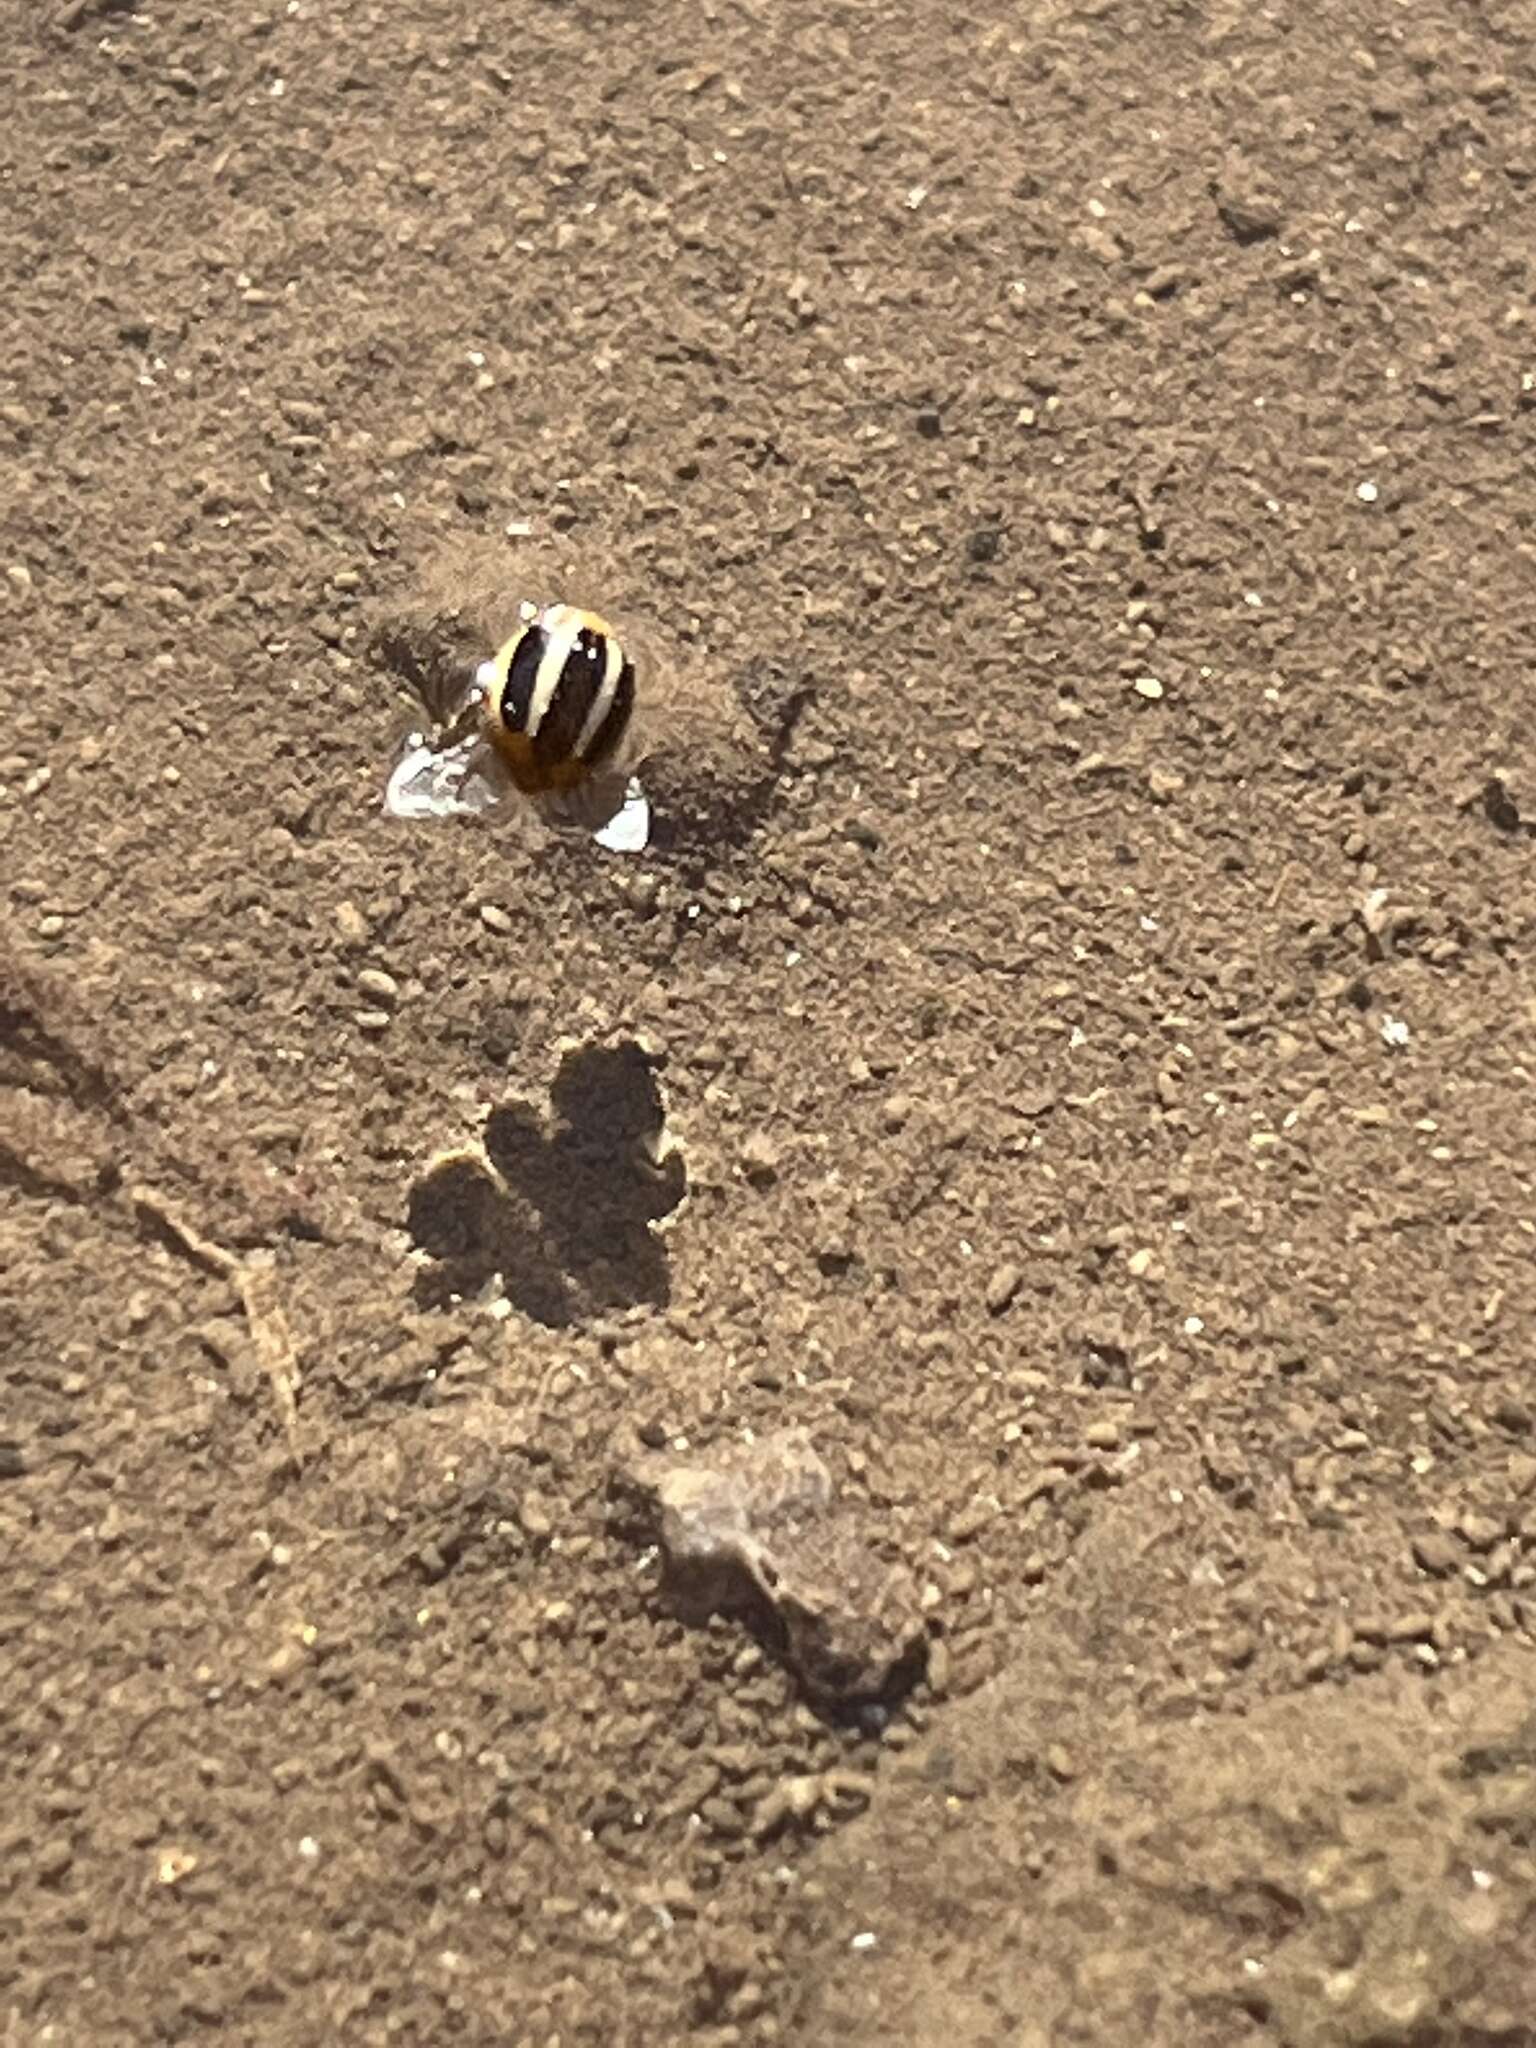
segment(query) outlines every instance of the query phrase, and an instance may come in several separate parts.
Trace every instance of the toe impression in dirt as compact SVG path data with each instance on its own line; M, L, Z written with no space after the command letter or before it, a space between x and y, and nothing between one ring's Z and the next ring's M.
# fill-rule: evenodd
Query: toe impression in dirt
M831 1709L893 1698L911 1687L926 1669L927 1639L915 1580L903 1565L884 1561L863 1537L853 1513L836 1502L830 1471L803 1431L789 1428L745 1445L724 1446L697 1460L644 1452L626 1461L615 1477L614 1494L632 1534L658 1548L664 1561L664 1591L684 1620L699 1624L715 1613L737 1614L766 1638L816 1702Z
M548 1119L523 1102L493 1111L479 1145L448 1152L431 1165L411 1190L407 1223L416 1242L434 1261L417 1284L423 1306L440 1306L453 1297L472 1298L497 1280L516 1309L548 1327L567 1328L591 1314L643 1304L664 1306L671 1295L665 1248L654 1226L679 1206L687 1186L682 1155L667 1139L664 1106L651 1059L638 1044L629 1040L614 1047L583 1047L566 1055L552 1086Z

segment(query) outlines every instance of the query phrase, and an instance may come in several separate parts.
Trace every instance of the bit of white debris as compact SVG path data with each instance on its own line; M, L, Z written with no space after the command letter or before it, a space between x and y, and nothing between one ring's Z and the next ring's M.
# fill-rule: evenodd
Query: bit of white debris
M1137 694L1150 701L1160 701L1164 695L1164 686L1156 676L1146 675L1134 679L1133 688Z
M874 1932L865 1930L852 1937L850 1945L853 1950L863 1952L873 1949L877 1943L877 1937Z
M1406 1021L1389 1014L1383 1017L1381 1027L1381 1036L1388 1047L1399 1048L1407 1045L1410 1039L1410 1031Z
M1202 1318L1197 1315L1190 1315L1185 1320L1183 1326L1185 1333L1190 1336L1197 1336L1203 1333L1205 1326Z
M166 1847L158 1853L156 1861L156 1879L163 1886L170 1887L177 1884L196 1869L199 1859L194 1853L175 1847Z
M305 1861L313 1863L320 1857L320 1845L316 1839L306 1835L298 1842L298 1853Z
M1366 480L1356 486L1356 496L1363 504L1372 504L1376 502L1379 496L1379 490L1377 485L1374 481Z

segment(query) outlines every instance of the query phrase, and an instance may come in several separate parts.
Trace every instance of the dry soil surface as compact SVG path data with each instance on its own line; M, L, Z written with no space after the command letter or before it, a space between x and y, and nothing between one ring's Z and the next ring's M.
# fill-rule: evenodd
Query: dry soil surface
M956 2048L1507 2048L1536 2041L1536 1187L1533 1183L1536 23L1526 2L894 0L241 0L9 0L4 25L0 896L0 2037L24 2044L886 2044ZM506 598L570 596L635 633L662 728L656 847L630 862L519 820L409 827L381 815L380 783L417 710L379 635L443 630L426 592L492 551ZM677 1600L656 1486L718 1488L722 1470L839 1528L730 1538L759 1605ZM750 1471L796 1444L815 1484ZM692 736L690 679L730 744Z

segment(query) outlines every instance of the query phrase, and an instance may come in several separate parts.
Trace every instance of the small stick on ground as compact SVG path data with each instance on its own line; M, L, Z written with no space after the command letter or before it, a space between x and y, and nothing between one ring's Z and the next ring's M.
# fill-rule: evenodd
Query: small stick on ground
M155 1220L196 1265L231 1282L238 1292L259 1363L267 1377L284 1431L295 1473L302 1467L297 1435L297 1399L302 1377L285 1313L277 1297L277 1275L269 1254L242 1259L207 1237L185 1219L177 1208L152 1188L139 1184L127 1190L129 1202Z

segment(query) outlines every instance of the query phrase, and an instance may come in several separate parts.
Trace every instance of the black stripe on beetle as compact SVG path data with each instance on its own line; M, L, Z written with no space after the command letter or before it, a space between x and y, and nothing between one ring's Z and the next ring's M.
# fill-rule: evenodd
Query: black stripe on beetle
M635 699L635 674L632 662L625 657L615 684L613 702L587 749L586 760L595 767L610 758L622 743L632 717Z
M500 705L501 720L508 730L519 733L526 730L533 694L548 638L544 628L536 622L529 625L520 637L510 659Z

